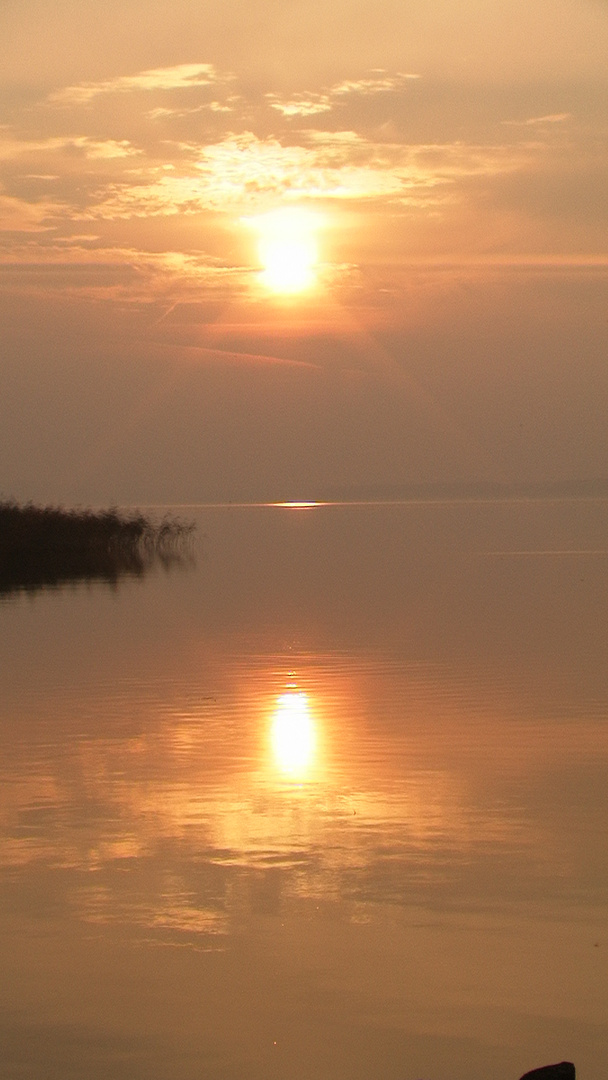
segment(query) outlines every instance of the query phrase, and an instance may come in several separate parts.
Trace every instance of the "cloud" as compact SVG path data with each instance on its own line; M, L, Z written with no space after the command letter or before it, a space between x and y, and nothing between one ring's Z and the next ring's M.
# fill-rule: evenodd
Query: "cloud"
M206 111L221 113L229 113L234 111L237 102L241 100L240 95L230 95L225 101L213 100L209 102L205 102L189 108L172 108L164 106L158 107L151 110L146 114L149 119L154 120L186 117Z
M338 148L351 147L359 147L366 144L366 140L356 132L351 130L327 131L316 129L311 129L301 133L310 143L327 146L332 146Z
M531 118L521 121L509 120L503 121L503 124L511 126L524 127L542 126L548 124L555 124L564 122L572 118L570 113L558 113L556 114L550 114Z
M56 213L56 206L46 202L28 202L20 198L0 194L0 233L42 233L50 230L49 217Z
M95 139L84 136L74 137L53 137L41 140L21 139L13 137L0 138L0 160L8 161L30 154L64 153L70 155L77 153L88 159L106 160L122 158L141 153L127 140Z
M118 76L112 79L99 82L83 83L64 88L49 95L47 103L63 105L85 105L100 94L133 92L134 91L155 91L178 90L211 85L219 81L224 81L228 76L220 77L213 65L205 63L184 64L171 67L150 69L131 76Z
M92 208L89 216L122 218L198 212L208 209L239 214L284 200L321 198L340 199L365 199L397 196L403 185L402 177L385 164L368 162L350 163L348 159L349 143L341 144L339 140L329 147L284 146L276 139L259 139L251 133L244 133L203 148L188 175L157 170L147 184L116 184L103 202Z
M54 243L58 245L62 245L79 246L83 244L90 246L94 245L100 240L100 236L97 234L82 233L84 234L76 234L54 237Z
M418 74L398 73L391 75L382 69L375 69L367 77L356 80L344 80L319 93L303 92L284 99L275 94L266 94L271 107L286 117L299 116L310 116L331 111L337 99L342 99L349 95L373 95L402 89L407 81L419 78Z
M329 94L311 94L303 93L282 101L276 94L266 94L272 108L280 112L284 117L299 116L310 116L323 113L331 110L332 104Z
M349 94L368 95L400 90L407 81L415 80L421 77L417 74L411 73L398 73L390 75L382 69L375 69L370 76L356 80L345 80L334 85L329 92L331 96L343 96Z
M415 76L376 69L357 77L287 95L246 90L208 64L186 64L64 88L52 100L74 105L72 111L51 110L39 104L17 115L14 128L0 127L0 159L4 161L5 184L0 212L5 247L22 239L9 233L30 233L33 246L62 245L64 261L77 251L77 235L101 234L100 246L112 239L122 249L141 235L143 245L209 244L215 253L222 248L224 230L237 230L240 219L283 206L316 202L353 207L353 214L377 214L379 233L391 237L388 215L425 227L435 219L456 231L457 204L483 209L495 224L503 211L519 215L523 206L539 221L544 211L532 206L530 190L536 176L543 193L548 190L547 176L562 176L568 167L565 156L556 157L570 113L542 114L544 98L533 115L521 121L501 121L508 114L501 103L490 123L459 139L450 139L455 129L452 116L433 129L426 123L409 124L410 110L400 108ZM144 255L144 280L169 281L168 263L154 270ZM177 273L199 283L203 269L181 262ZM202 215L195 230L183 226L178 217ZM93 109L87 105L99 95L122 94L120 101L112 97ZM206 284L228 270L206 267ZM337 231L334 252L349 245ZM386 123L386 113L400 117L399 123ZM243 245L238 258L247 262L247 248ZM580 167L589 172L589 152ZM431 129L437 141L423 141ZM374 104L383 93L393 96ZM511 218L496 234L511 227Z
M285 145L275 138L260 139L250 132L231 136L205 147L185 146L192 159L170 169L165 166L140 171L138 181L130 177L114 180L102 199L78 215L86 219L107 218L119 219L194 214L209 210L236 216L303 200L374 201L384 203L432 204L446 199L446 189L463 179L504 174L521 168L530 158L532 150L502 146L468 146L463 143L412 145L374 143L352 132L322 133L312 131L305 134L307 145Z
M206 294L227 294L245 290L251 276L251 268L228 266L199 252L187 254L178 251L146 252L130 248L90 248L94 236L53 237L50 245L43 248L22 240L0 255L0 281L4 290L16 289L20 292L43 292L47 296L54 291L64 296L70 294L92 298L132 301L148 301L152 299L162 304L191 296L198 300L204 287ZM2 203L0 199L0 220L2 213Z

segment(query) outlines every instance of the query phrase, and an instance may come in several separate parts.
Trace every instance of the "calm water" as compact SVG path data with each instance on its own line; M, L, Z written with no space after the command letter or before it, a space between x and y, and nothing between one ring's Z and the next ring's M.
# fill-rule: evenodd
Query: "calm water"
M154 574L112 589L98 584L10 597L0 603L0 1078L43 1080L515 1080L527 1069L564 1058L575 1060L580 1080L605 1080L608 1069L608 502L556 501L187 510L199 520L200 548L196 569Z

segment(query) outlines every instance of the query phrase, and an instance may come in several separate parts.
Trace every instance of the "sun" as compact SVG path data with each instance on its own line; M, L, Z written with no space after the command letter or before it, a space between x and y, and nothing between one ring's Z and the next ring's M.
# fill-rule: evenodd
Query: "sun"
M319 224L318 216L309 211L298 208L286 208L261 215L250 221L258 233L258 253L262 269L260 279L265 286L276 294L291 295L303 292L311 288L317 281L318 253L316 234Z

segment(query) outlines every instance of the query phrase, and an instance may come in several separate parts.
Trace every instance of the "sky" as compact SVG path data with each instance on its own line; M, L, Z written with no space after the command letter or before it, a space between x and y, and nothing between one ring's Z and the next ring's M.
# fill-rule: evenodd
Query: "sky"
M448 0L172 0L0 0L0 496L39 501L96 504L316 498L340 492L355 498L419 483L575 483L608 476L607 278L608 274L608 4L603 0Z

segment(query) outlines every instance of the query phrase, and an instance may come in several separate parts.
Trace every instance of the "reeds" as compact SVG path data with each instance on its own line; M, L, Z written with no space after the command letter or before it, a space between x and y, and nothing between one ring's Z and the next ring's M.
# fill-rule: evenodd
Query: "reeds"
M141 576L158 560L165 566L182 561L184 542L194 531L195 525L165 516L159 523L141 513L124 513L114 508L102 511L82 510L69 510L59 507L42 507L31 504L20 505L13 501L1 501L0 506L0 591L5 592L21 589L30 589L91 578L115 583L123 575Z

